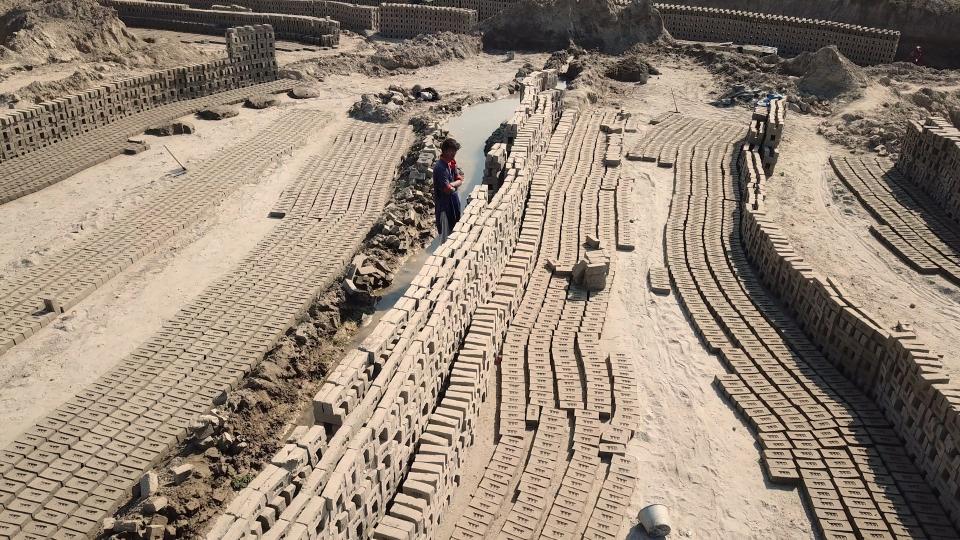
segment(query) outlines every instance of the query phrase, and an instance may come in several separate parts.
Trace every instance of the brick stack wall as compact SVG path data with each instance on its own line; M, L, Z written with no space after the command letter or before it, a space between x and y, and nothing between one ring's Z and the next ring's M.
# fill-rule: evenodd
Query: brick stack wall
M469 34L476 31L478 22L477 12L471 9L411 4L401 4L387 3L380 6L380 32L383 36L393 38L411 38L418 35L448 31L461 34Z
M857 64L868 65L893 62L899 44L900 32L892 30L865 27L837 22L704 7L666 4L655 4L663 18L664 26L675 38L688 40L762 45L776 47L782 56L791 56L807 51L816 51L825 46L834 45L848 58Z
M909 331L888 331L878 325L831 280L814 272L792 248L773 220L768 218L764 209L762 159L759 151L746 147L742 153L739 170L744 206L741 233L746 252L766 287L775 294L832 363L878 404L902 440L908 453L933 488L955 526L960 525L960 394L945 372L940 358L916 339L916 335Z
M328 17L340 23L340 28L355 32L362 32L366 30L377 30L379 26L380 9L378 1L371 4L338 2L326 0L231 0L229 4L248 8L254 12L306 16L320 18ZM222 0L187 0L183 3L193 8L206 10L215 9L214 6L226 3Z
M897 165L898 169L940 205L951 219L960 223L960 132L948 121L942 118L931 118L922 124L912 121L908 124L906 134L902 142L902 150Z
M255 24L268 24L272 26L278 38L329 47L336 47L339 42L340 25L336 20L300 15L195 9L186 4L180 4L134 0L99 0L102 5L114 8L122 21L131 26L188 32L220 34L226 27Z
M274 53L275 36L269 24L235 28L227 31L228 57L211 62L189 65L120 80L75 94L40 103L30 107L18 109L0 117L0 162L40 149L130 116L164 105L236 89L278 79L278 69Z
M496 16L517 3L517 0L434 0L430 5L475 10L478 15L478 20L481 22Z
M542 72L525 81L542 92L527 91L526 115L505 166L506 181L492 198L484 185L472 192L464 215L446 241L427 261L406 292L359 347L348 352L313 399L317 426L297 428L261 473L230 504L208 534L209 539L227 538L252 532L263 537L299 539L392 538L386 531L435 525L439 521L451 491L457 486L463 450L471 444L493 359L502 342L507 323L522 294L522 281L508 275L509 267L520 265L529 273L534 262L514 255L514 249L525 241L520 232L531 181L560 117L559 95L546 87L557 79ZM442 479L427 493L417 481L423 466L438 472Z

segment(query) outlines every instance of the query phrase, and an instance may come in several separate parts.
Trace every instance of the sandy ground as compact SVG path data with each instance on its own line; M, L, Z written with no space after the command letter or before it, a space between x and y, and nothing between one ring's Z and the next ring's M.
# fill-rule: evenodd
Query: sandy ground
M335 119L321 132L257 184L245 187L209 213L203 222L184 231L108 283L54 323L0 357L0 426L0 445L6 445L30 425L98 377L156 331L164 321L242 258L277 223L265 217L286 184L295 178L300 163L322 144L346 117L346 111L361 92L383 91L389 84L411 85L430 80L445 96L493 90L500 84L510 80L525 61L543 63L545 55L519 55L507 63L502 56L480 55L459 68L463 77L449 78L449 65L426 68L417 73L382 79L371 79L360 76L336 76L321 85L320 98L298 102L284 98L284 106L317 108L334 113ZM191 119L199 131L195 135L160 138L146 137L152 149L135 157L117 157L46 189L0 207L0 274L5 278L16 276L26 265L34 264L47 252L59 250L96 229L121 218L134 209L138 198L163 176L179 168L162 145L166 145L185 164L204 158L256 131L280 115L280 108L259 111L241 109L240 116L217 123Z
M623 161L624 175L636 178L635 197L638 219L635 251L617 254L614 288L604 330L605 347L611 352L625 352L634 363L639 375L639 397L644 425L627 448L639 460L641 473L632 502L633 511L653 503L663 503L669 508L675 535L682 538L799 539L812 538L811 525L797 490L766 483L755 438L712 386L715 375L726 372L719 360L704 350L674 295L662 298L649 292L647 274L650 267L665 267L663 237L673 186L673 170L635 161ZM641 133L626 135L626 149L640 139L649 119L674 108L674 95L681 113L702 117L739 121L748 115L743 109L719 109L705 104L713 83L702 69L683 65L660 67L664 74L622 101L624 106L638 116ZM633 528L629 538L647 538L638 528Z
M795 249L821 274L836 279L851 297L884 327L890 328L900 321L911 323L922 341L938 354L943 354L945 367L954 376L960 375L960 360L954 347L960 335L960 289L940 277L919 275L870 235L868 228L875 221L832 172L827 160L831 154L848 154L845 150L828 142L816 134L817 119L792 114L789 119L776 174L767 182L767 198L770 213L780 224ZM889 95L885 89L874 89L865 93L865 97L850 104L850 110L863 110L874 106Z

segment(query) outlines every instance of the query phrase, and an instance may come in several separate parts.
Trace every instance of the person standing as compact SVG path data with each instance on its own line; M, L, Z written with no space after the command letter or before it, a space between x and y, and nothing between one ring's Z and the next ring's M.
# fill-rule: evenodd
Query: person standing
M436 222L441 241L445 240L461 217L461 205L457 190L463 183L464 179L457 167L455 159L457 153L461 146L454 138L447 138L441 144L441 153L433 168L433 184Z

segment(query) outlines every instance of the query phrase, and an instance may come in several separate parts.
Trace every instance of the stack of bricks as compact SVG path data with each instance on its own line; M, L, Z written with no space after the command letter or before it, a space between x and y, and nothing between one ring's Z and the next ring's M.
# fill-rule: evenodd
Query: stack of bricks
M379 1L363 6L361 2L350 3L325 0L230 0L229 5L238 6L254 12L306 16L318 18L328 17L340 23L340 28L356 32L362 32L368 30L377 30L379 26ZM222 0L185 0L184 4L194 8L206 10L218 10L217 5L227 3Z
M261 24L268 24L272 26L278 38L327 47L336 47L339 43L340 24L334 20L309 16L271 13L193 9L188 4L178 4L140 0L100 0L101 4L115 9L119 18L128 26L143 27L187 32L220 34L224 27L240 25Z
M476 11L480 22L482 22L499 15L504 11L515 5L518 0L433 0L433 4L439 6L451 7L464 9L468 9Z
M520 225L533 171L523 168L506 171L504 184L491 199L484 185L471 194L465 213L446 242L430 257L403 297L387 312L372 333L336 367L314 399L315 417L328 436L321 441L309 430L280 450L272 462L230 505L209 533L209 538L237 538L252 531L267 538L365 538L395 533L407 538L416 529L438 523L447 492L456 482L461 449L471 443L478 407L486 395L486 380L506 324L506 312L515 302L515 289L504 282L511 256L520 239ZM541 141L529 143L541 154L553 129L554 104L533 103L541 112L532 114L523 133ZM536 164L538 159L508 159L510 163Z
M900 32L891 30L871 28L835 22L695 6L664 4L655 4L663 19L665 28L676 38L686 40L761 45L776 47L782 56L791 56L807 51L815 51L834 44L850 60L860 65L871 65L893 62L899 44Z
M697 118L698 129L680 144L675 160L675 185L666 232L667 261L675 291L706 349L717 354L729 372L716 378L721 393L747 422L762 448L762 463L771 482L797 485L809 506L817 535L836 540L897 537L956 538L956 484L955 415L951 420L952 396L947 390L923 404L910 392L944 383L936 365L915 342L908 347L916 361L913 368L885 373L883 360L876 357L880 345L868 336L882 333L828 282L818 279L763 214L763 187L766 177L759 154L722 123ZM903 390L895 407L888 407L876 388L882 384ZM809 289L829 286L830 294L821 295ZM670 129L675 121L666 120L655 129ZM918 446L929 453L922 457L915 453ZM921 382L903 384L914 377ZM927 368L932 378L923 380Z
M764 104L758 104L754 111L747 135L746 143L758 152L761 157L763 169L768 176L773 174L774 168L779 158L779 153L777 149L782 139L787 108L783 99L773 99Z
M902 142L902 149L896 167L916 185L938 203L952 220L960 223L960 132L946 119L933 117L922 124L912 121L908 124L906 134Z
M955 284L960 284L960 237L955 230L955 224L939 204L885 159L873 156L863 157L831 156L830 163L836 175L850 190L878 223L870 226L870 233L917 272L926 275L940 275Z
M82 135L94 129L169 103L192 99L277 79L277 64L273 55L274 39L271 27L257 25L228 30L229 58L211 62L180 67L120 80L76 94L41 103L28 108L18 109L0 117L0 163L73 137Z
M830 279L816 274L789 245L777 226L763 212L761 189L757 191L755 208L746 213L742 222L742 235L746 251L764 282L795 315L806 333L838 368L845 375L877 403L905 445L908 454L923 473L927 482L935 489L954 526L960 526L960 397L951 388L951 381L939 357L916 339L916 335L908 331L888 331L880 327ZM754 183L762 183L762 175L754 175Z
M477 31L478 20L476 10L417 4L384 3L380 7L380 34L386 37L395 38L411 38L421 34L429 34L447 31L462 34L471 34Z

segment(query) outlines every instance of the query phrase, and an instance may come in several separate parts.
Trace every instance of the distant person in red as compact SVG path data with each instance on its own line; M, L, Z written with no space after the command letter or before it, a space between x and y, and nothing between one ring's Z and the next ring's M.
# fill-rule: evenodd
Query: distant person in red
M923 61L923 50L921 46L917 46L914 50L911 55L911 62L916 65L922 65Z
M460 148L460 144L452 138L448 138L441 143L441 154L434 166L433 173L433 181L435 205L435 215L438 232L442 240L445 240L461 216L461 205L457 190L463 183L464 179L457 166L455 159L457 152Z

